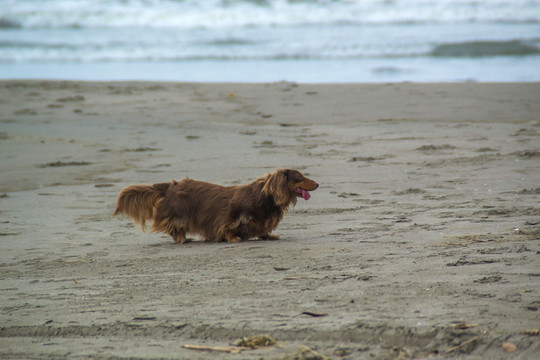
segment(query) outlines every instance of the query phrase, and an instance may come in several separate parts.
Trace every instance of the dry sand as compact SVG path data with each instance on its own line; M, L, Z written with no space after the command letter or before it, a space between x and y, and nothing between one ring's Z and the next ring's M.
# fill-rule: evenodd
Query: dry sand
M439 358L494 359L532 359L540 353L540 338L528 330L540 328L540 84L378 84L316 85L290 84L87 83L52 81L0 81L0 135L1 163L0 194L0 306L0 358L100 358L271 359L289 356L303 346L335 359ZM224 184L246 183L275 168L295 167L322 184L309 201L300 200L279 225L280 241L248 241L238 244L194 242L180 246L162 234L143 233L127 219L110 218L118 192L127 184L160 182L188 177ZM181 345L228 346L238 337L267 334L278 340L275 346L233 354L185 349ZM501 348L504 342L514 343L518 349L509 355Z

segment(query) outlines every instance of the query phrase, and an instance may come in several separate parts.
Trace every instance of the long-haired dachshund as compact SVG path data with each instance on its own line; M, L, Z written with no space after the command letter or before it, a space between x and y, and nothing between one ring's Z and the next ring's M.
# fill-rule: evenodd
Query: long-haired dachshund
M308 200L310 196L309 192L318 188L318 183L302 175L299 171L290 169L280 169L255 180L251 184L236 186L222 186L187 178L179 182L159 183L152 185L134 185L124 188L119 194L114 215L121 214L129 216L145 230L146 222L152 219L152 231L168 233L176 243L186 243L186 233L197 234L207 241L216 242L223 241L236 242L255 237L266 240L276 240L280 237L271 233L277 226L290 205L295 205L298 197Z

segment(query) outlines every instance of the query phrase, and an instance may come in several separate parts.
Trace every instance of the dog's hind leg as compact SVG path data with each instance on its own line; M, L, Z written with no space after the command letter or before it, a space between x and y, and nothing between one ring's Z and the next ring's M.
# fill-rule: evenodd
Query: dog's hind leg
M174 228L173 230L169 232L169 234L173 239L176 243L184 244L184 243L188 242L185 235L186 235L186 231L182 228Z

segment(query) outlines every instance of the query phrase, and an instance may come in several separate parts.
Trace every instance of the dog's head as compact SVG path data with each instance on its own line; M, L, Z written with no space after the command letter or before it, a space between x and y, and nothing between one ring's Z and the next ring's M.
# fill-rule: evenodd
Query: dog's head
M281 169L267 175L264 179L264 183L262 191L265 195L273 197L275 203L280 206L287 206L291 203L295 204L298 196L308 200L310 197L309 191L312 191L318 188L319 184L316 182L304 176L303 174L296 170L290 169Z

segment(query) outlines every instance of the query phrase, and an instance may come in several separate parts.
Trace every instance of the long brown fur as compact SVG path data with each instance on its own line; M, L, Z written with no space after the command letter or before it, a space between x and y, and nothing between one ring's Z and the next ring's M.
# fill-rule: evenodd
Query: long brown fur
M130 217L145 230L147 221L152 221L151 230L155 232L163 232L169 234L176 243L185 243L187 233L200 235L204 240L215 242L221 241L236 242L255 237L275 240L280 237L271 233L278 225L290 205L295 205L298 197L303 193L317 189L318 184L302 175L299 171L290 169L281 169L255 180L251 184L236 186L222 186L187 178L178 182L174 180L169 183L160 183L152 185L132 185L125 188L120 192L113 216L120 214Z

